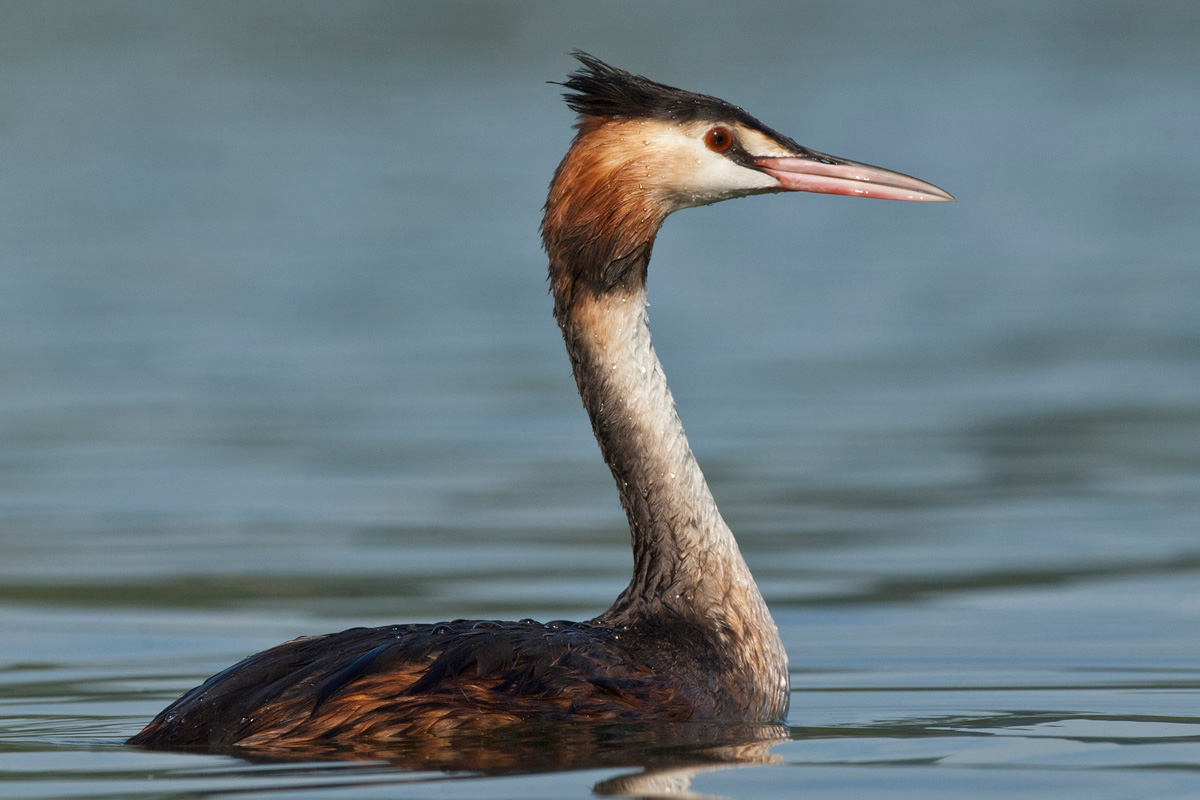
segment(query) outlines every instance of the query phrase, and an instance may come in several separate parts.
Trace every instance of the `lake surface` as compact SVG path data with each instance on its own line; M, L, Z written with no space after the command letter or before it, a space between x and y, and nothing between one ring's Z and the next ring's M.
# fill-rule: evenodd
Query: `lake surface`
M85 4L5 3L0 26L0 798L585 797L595 793L753 798L1192 798L1200 796L1200 128L1200 7L1194 3L800 4ZM958 195L955 206L863 202L810 195L759 197L678 214L659 237L650 279L654 333L697 456L781 627L792 663L792 712L779 741L713 749L644 738L596 758L550 763L558 744L540 743L540 769L416 769L399 761L256 763L225 757L141 752L120 744L176 695L246 654L295 636L366 624L482 617L587 618L603 610L629 579L628 531L578 400L551 313L537 229L547 181L570 140L572 117L547 81L564 79L575 46L655 79L728 98L809 147L919 175Z

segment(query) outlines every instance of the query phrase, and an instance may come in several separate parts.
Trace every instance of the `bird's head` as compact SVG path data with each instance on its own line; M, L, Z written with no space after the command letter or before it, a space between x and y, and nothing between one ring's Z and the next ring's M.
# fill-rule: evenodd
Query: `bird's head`
M720 99L661 84L608 65L583 52L574 53L582 66L564 81L566 103L578 114L577 135L552 180L543 222L543 237L552 262L552 278L557 284L554 261L569 261L580 275L561 274L574 285L577 277L601 290L612 289L626 277L642 278L654 237L666 216L681 209L754 194L800 191L908 201L953 201L952 195L933 185L903 174L812 151L758 121L742 109Z

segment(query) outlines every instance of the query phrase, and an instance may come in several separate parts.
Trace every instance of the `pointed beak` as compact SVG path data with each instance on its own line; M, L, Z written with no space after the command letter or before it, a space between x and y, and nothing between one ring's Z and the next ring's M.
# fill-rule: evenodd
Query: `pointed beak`
M893 200L936 202L953 202L956 198L938 187L904 174L804 149L800 155L785 157L760 157L755 159L756 166L779 181L779 191L801 191Z

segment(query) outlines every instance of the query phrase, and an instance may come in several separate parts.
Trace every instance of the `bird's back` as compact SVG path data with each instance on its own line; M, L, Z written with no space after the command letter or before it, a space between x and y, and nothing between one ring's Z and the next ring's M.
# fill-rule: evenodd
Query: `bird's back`
M486 729L523 721L613 721L659 719L683 720L712 716L712 700L692 682L663 671L664 646L646 652L646 637L593 624L562 622L503 622L458 620L446 623L350 629L339 633L296 639L250 657L207 680L164 710L129 743L154 748L195 748L210 751L263 748L300 744L392 740L404 737Z

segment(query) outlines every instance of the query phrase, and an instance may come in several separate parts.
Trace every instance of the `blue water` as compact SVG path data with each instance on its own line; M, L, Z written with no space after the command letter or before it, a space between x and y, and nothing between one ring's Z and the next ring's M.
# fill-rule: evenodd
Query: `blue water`
M0 24L0 796L25 798L284 797L568 797L690 788L701 796L1176 798L1200 797L1200 74L1195 3L836 4L68 3L5 3ZM294 636L365 624L472 617L583 618L599 613L627 582L630 561L625 523L578 401L551 314L537 229L546 184L571 135L571 116L556 95L575 46L655 79L728 98L810 147L918 175L957 194L955 206L863 202L810 195L761 197L678 214L659 237L650 276L653 329L694 448L778 620L792 661L793 709L781 743L703 751L649 743L542 773L417 770L398 762L253 763L222 757L138 752L119 744L176 695L245 654Z

